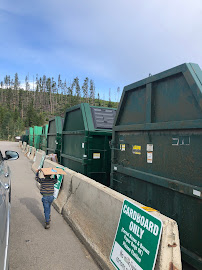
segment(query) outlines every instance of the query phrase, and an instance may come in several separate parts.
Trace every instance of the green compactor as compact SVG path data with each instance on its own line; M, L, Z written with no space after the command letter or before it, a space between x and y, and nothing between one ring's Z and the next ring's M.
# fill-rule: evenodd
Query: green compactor
M110 143L112 136L112 128L116 111L116 109L107 108L91 106L86 103L82 103L71 108L66 111L62 135L62 143L61 164L71 169L87 176L109 187L110 179L110 174L111 156Z
M40 137L42 133L42 127L38 126L34 126L34 146L36 149L40 149Z
M47 149L46 151L47 155L52 153L57 154L58 161L60 162L61 148L61 141L63 125L64 119L63 118L59 116L55 116L55 117L49 120L47 138Z
M45 124L42 128L42 134L40 136L40 149L46 152L47 146L47 139L48 127L48 123L46 126Z
M29 129L29 144L30 146L34 146L34 138L33 129L31 126Z
M178 66L158 74L124 87L124 89L117 113L113 130L112 155L111 188L134 199L139 202L158 210L163 214L177 221L179 228L182 255L182 259L189 264L197 269L202 269L202 72L198 65L189 63Z

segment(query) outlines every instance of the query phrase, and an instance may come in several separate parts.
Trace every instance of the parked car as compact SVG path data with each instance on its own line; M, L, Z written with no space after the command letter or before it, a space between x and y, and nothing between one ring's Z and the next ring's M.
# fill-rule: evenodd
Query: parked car
M8 268L8 251L9 237L10 217L10 213L11 191L11 185L10 174L10 170L5 161L6 160L15 160L19 158L19 154L17 152L9 150L5 152L5 157L3 157L1 150L0 153L0 270L7 270Z

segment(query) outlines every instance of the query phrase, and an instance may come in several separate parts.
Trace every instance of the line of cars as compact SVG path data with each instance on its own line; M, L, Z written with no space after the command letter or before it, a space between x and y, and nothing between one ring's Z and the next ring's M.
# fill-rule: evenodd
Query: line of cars
M5 161L8 160L15 160L19 158L19 154L17 152L8 150L6 151L5 152L5 156L3 156L1 150L0 153L0 270L7 270L8 268L8 256L9 238L10 216L11 191L11 187L10 170L9 166L7 165Z

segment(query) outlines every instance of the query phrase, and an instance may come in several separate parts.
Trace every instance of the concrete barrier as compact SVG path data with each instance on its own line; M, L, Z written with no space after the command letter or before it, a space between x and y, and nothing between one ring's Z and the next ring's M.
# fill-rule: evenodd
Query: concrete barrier
M34 159L34 163L32 165L32 170L35 174L38 169L39 169L39 168L41 164L43 168L43 161L45 158L46 154L43 150L42 152L36 151L36 153Z
M26 142L23 142L22 151L23 152L26 150L27 144Z
M35 156L36 150L36 148L35 147L32 147L31 153L28 158L29 158L32 162Z
M31 153L33 146L29 146L29 149L27 153L26 154L27 158L30 158L28 157L32 154Z
M54 208L60 213L62 212L62 209L66 203L71 193L70 192L71 186L71 182L73 175L74 175L77 173L59 164L49 160L45 159L43 168L58 167L60 167L64 169L67 175L64 175L63 180L58 197L53 203Z
M94 181L83 175L76 173L66 178L64 182L67 201L62 209L62 214L66 220L91 253L101 267L103 269L110 270L114 269L109 260L110 254L114 239L124 199L127 199L141 207L142 205L123 195ZM156 263L155 270L168 270L173 269L182 270L179 236L177 223L173 220L157 212L152 212L152 214L161 220L163 225L162 236Z
M28 143L25 148L22 152L26 155L28 147L29 147Z
M28 144L25 151L24 150L24 155L27 156L28 152L29 154L30 146Z
M21 148L21 150L23 150L24 144L24 143L23 141Z

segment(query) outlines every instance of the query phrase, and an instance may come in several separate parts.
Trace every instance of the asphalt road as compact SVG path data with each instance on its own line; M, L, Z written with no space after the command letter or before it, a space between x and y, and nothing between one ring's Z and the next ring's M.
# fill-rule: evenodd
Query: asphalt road
M72 270L76 269L87 270L96 270L100 269L93 260L83 245L78 239L60 214L59 215L52 206L51 219L51 227L48 231L44 229L44 223L43 208L41 200L41 196L34 180L34 174L31 170L31 163L18 147L18 143L4 142L0 142L0 148L3 154L5 150L14 150L19 152L20 158L15 161L7 161L12 173L11 221L10 244L9 270L19 269L22 270L60 270L67 269Z

